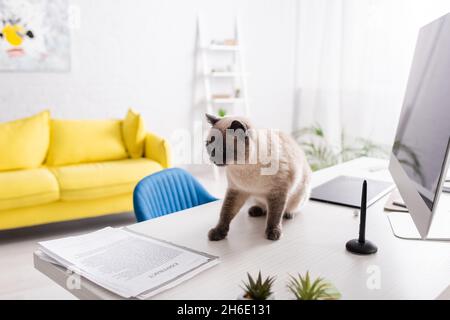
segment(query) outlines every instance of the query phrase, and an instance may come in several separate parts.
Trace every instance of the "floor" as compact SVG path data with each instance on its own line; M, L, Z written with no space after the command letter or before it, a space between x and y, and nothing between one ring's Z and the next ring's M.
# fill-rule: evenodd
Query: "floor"
M32 254L38 246L37 242L63 237L81 234L97 230L108 226L115 227L119 227L135 223L134 213L123 213L123 214L107 216L98 218L59 223L42 226L0 232L0 299L76 299L64 289L55 284L49 279L33 268ZM214 179L214 175L211 168L191 167L187 169L197 177L207 190L217 197L223 197L226 184L223 172L218 180Z

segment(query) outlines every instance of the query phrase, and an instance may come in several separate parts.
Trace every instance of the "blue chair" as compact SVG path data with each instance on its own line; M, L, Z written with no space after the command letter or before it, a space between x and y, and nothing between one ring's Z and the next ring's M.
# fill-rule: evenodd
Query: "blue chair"
M137 221L140 222L155 218L186 209L218 200L207 192L201 184L190 174L184 170L179 168L172 168L158 172L147 177L140 181L134 190L133 199L134 209Z

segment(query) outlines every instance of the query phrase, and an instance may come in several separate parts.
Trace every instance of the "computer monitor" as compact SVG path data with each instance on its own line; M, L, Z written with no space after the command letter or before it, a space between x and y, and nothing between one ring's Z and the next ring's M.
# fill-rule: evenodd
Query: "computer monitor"
M427 25L420 30L403 106L391 156L389 169L406 206L421 238L429 237L430 227L437 214L440 200L444 201L441 196L441 191L447 175L450 143L450 13ZM448 233L445 237L450 239L450 218L444 222L448 227ZM439 216L450 216L450 207L442 209L449 212L441 212ZM444 226L439 226L441 234ZM444 238L443 234L438 238Z

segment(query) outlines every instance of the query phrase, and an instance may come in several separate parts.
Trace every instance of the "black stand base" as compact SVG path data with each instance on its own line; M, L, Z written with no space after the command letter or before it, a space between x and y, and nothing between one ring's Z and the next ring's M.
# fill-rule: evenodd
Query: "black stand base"
M347 250L355 254L363 255L367 255L374 254L376 253L378 249L374 244L367 240L365 242L361 242L357 239L353 240L351 240L347 242L346 247Z

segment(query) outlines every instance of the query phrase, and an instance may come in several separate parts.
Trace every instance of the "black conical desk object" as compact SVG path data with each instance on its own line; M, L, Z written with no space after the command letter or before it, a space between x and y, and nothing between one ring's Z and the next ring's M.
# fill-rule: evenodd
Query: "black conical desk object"
M346 249L352 253L362 255L368 255L376 253L378 249L374 244L369 241L365 239L366 220L367 200L367 181L364 181L362 191L361 205L360 216L360 222L359 237L360 238L348 241L346 245Z

